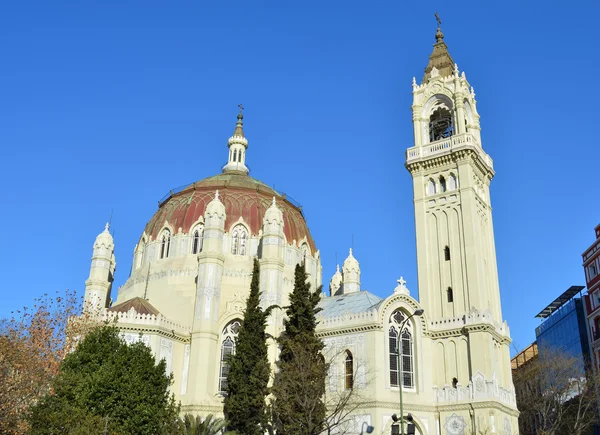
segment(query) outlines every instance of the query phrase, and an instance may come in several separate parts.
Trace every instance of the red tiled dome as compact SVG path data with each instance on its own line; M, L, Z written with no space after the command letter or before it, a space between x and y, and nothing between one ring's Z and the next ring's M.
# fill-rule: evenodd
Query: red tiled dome
M158 210L145 227L145 232L155 240L167 221L176 232L181 228L184 233L188 233L192 227L204 213L206 205L215 197L215 190L219 189L219 198L225 207L226 213L225 232L229 231L232 225L242 217L244 221L250 228L252 234L257 235L262 226L262 221L266 210L272 203L273 196L277 197L277 204L283 212L284 226L284 232L288 244L294 240L299 241L306 237L311 250L314 254L316 248L300 208L291 203L286 197L260 181L246 175L235 173L223 173L191 184L176 192L172 192L159 206Z

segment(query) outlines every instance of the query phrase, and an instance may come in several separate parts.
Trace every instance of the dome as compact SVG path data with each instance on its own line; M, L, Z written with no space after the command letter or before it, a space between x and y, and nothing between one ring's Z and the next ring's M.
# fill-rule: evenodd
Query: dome
M226 214L225 231L229 231L234 224L241 218L249 227L252 234L256 235L262 227L264 215L273 202L273 197L277 197L277 205L283 213L284 233L287 243L299 242L306 238L312 254L317 250L308 228L300 207L292 203L290 199L258 180L244 174L232 172L226 172L194 183L177 190L173 190L159 204L159 209L150 220L143 231L155 241L167 222L177 233L181 227L182 233L189 233L190 229L203 217L207 205L215 196L215 191L219 190L219 198L225 207Z

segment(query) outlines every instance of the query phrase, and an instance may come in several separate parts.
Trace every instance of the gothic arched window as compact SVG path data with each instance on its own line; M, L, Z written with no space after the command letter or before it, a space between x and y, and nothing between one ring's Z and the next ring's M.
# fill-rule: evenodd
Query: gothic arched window
M141 266L143 261L143 257L146 245L146 239L147 238L143 237L138 246L136 257L136 268L142 267Z
M430 117L429 126L430 142L437 141L452 136L454 133L453 121L451 112L445 107L440 107L434 111Z
M234 227L232 231L232 243L231 250L232 254L237 255L246 255L246 250L248 237L248 233L246 227L240 224Z
M456 178L454 174L450 174L448 178L447 185L449 191L455 190L457 187L457 182Z
M427 185L427 195L434 195L436 192L436 187L435 182L433 179L429 179Z
M161 246L160 257L161 259L166 258L168 258L169 254L170 246L171 233L167 228L165 231L164 229L161 239Z
M230 356L235 354L235 338L237 337L239 330L241 324L239 320L234 320L225 327L222 333L221 356L220 360L219 383L218 390L220 394L225 394L227 387L227 380L230 364L229 360Z
M354 385L354 376L353 357L351 352L348 349L345 354L344 369L345 367L345 389L348 390L352 389Z
M194 229L192 239L192 254L197 254L202 251L203 241L203 227L200 225Z
M404 323L405 315L398 309L390 318L390 326L388 334L388 343L390 379L390 386L394 387L398 387L399 383L399 379L401 379L403 387L410 388L414 388L414 372L413 349L413 343L411 331L411 326L408 322ZM401 325L403 329L400 331Z
M442 192L442 193L446 191L446 181L444 177L442 176L439 177L440 188L440 192Z

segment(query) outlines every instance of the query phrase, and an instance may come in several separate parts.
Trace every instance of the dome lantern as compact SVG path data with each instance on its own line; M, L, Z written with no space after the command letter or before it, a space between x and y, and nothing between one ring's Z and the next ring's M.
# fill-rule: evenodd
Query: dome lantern
M223 173L237 173L246 175L249 173L249 169L245 164L246 151L248 147L248 141L245 137L243 129L243 106L239 104L240 111L237 117L237 123L233 134L228 141L229 154L228 163L223 168Z

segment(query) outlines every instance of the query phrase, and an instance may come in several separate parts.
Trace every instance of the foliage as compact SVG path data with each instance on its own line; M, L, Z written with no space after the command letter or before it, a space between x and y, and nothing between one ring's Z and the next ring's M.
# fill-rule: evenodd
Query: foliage
M0 434L18 434L27 432L27 423L24 417L28 408L49 391L52 378L57 374L60 363L79 337L84 336L87 331L99 324L90 316L85 314L75 319L80 310L80 303L74 292L66 291L64 295L58 294L54 298L45 293L41 298L35 299L33 307L27 307L12 313L12 318L0 320Z
M599 386L599 375L592 369L585 370L580 360L557 351L550 354L541 354L535 359L522 366L513 373L513 378L517 400L517 406L520 412L519 421L520 433L535 433L539 435L555 435L565 433L576 435L587 434L598 421L596 393Z
M178 419L178 408L175 404L173 396L169 394L168 388L172 380L172 375L166 376L165 369L166 365L163 359L157 364L149 348L140 341L129 346L120 336L118 328L112 326L106 326L92 330L71 354L66 356L62 363L58 374L51 383L52 391L45 395L31 410L29 417L32 434L50 434L69 433L74 430L79 419L73 413L81 413L94 429L101 419L109 433L138 434L156 434L174 430Z
M227 429L247 435L264 435L266 425L265 400L268 394L268 385L270 374L270 368L267 351L267 336L265 331L267 319L273 307L263 310L260 306L260 292L259 288L260 268L258 261L255 257L250 289L243 320L236 340L235 353L229 360L229 369L224 407L225 416L228 421Z
M204 420L199 416L195 416L191 414L185 414L183 418L180 420L178 434L185 435L233 435L233 432L224 432L225 427L227 426L227 422L224 419L216 418L210 413Z
M328 367L322 353L325 344L315 335L317 322L315 316L319 310L317 306L320 299L320 289L315 292L311 291L303 264L296 265L294 290L290 296L290 306L286 309L287 318L284 322L285 331L279 339L281 351L273 387L274 398L272 407L274 428L278 434L315 435L323 432L326 410L323 398L325 391L325 379Z

